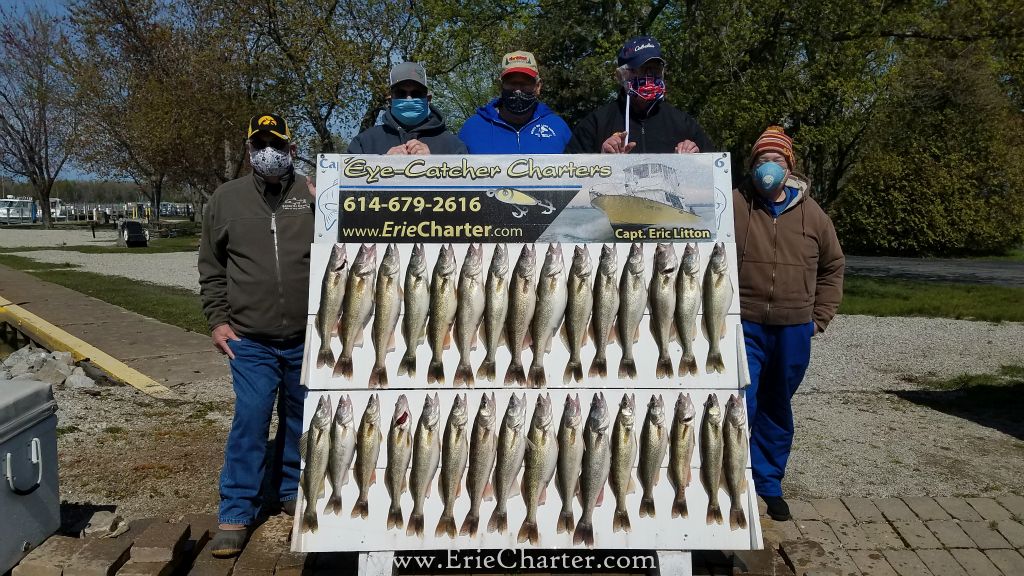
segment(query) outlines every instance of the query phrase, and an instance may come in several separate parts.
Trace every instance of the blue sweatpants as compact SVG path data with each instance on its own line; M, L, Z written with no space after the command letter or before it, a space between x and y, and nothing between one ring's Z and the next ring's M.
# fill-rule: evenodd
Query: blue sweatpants
M749 425L751 434L750 446L752 473L757 493L762 496L782 496L781 484L791 450L794 431L794 424L791 400L802 380L810 360L811 338L814 332L813 321L806 324L782 326L765 325L744 320L742 323L751 382L746 394Z

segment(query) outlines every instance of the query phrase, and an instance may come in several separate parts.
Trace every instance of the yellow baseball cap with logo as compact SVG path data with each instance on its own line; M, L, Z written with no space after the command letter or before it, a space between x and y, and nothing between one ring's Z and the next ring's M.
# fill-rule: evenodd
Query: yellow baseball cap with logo
M290 140L290 131L286 121L280 116L273 114L264 114L251 117L249 122L247 138L251 138L255 134L259 132L266 132L287 141Z
M539 77L539 71L534 54L524 51L516 51L504 55L502 59L502 67L501 78L512 73L522 73L534 78Z

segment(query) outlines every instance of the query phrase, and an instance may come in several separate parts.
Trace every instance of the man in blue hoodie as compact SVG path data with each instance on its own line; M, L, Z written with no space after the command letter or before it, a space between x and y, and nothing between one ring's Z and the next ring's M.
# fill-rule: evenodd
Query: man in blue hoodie
M535 58L531 52L517 51L505 55L502 60L501 85L501 96L478 108L476 114L467 119L459 135L471 154L561 154L572 135L566 123L539 100L542 84Z

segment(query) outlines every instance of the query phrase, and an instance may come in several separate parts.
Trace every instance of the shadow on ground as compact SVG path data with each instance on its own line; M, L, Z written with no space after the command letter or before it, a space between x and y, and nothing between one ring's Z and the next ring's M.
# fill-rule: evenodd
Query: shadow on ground
M988 382L972 383L973 377L962 377L945 383L946 387L911 390L891 390L887 392L911 402L994 429L1024 441L1024 423L1021 419L1021 415L1024 410L1024 379L993 380Z

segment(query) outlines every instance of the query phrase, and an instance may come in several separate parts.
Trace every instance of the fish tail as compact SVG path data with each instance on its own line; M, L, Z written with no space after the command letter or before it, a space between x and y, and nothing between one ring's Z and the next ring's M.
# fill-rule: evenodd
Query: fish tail
M656 370L656 378L660 379L665 378L674 378L675 375L670 357L664 357L658 359Z
M485 381L494 381L496 376L496 366L494 360L485 359L478 370L478 374L479 378Z
M357 501L353 507L351 514L351 518L363 518L365 519L368 515L368 501L361 496Z
M709 353L706 363L706 372L710 373L714 372L725 373L725 368L724 361L720 351L713 351Z
M307 506L304 511L301 521L300 528L300 533L310 532L314 533L318 531L318 519L315 508L315 502Z
M389 510L387 520L387 529L389 530L393 528L401 530L404 525L404 521L400 503Z
M593 528L590 522L585 522L581 519L577 525L573 533L573 544L576 545L584 544L589 547L593 547L594 541Z
M520 362L516 361L510 365L505 375L504 381L504 385L509 386L515 384L522 385L526 383L526 377L524 369Z
M424 533L424 519L422 514L411 514L408 523L406 533L408 537L414 535L422 537Z
M639 511L639 515L641 518L645 517L655 518L655 505L653 496L648 495L644 495L641 501Z
M475 537L479 527L479 516L476 514L467 514L466 518L465 518L460 530L460 535Z
M399 364L397 373L399 376L408 375L411 377L415 377L416 371L416 358L415 349L410 348L406 352Z
M686 351L680 361L679 370L679 375L684 376L688 374L697 375L697 365L695 357L692 351Z
M626 532L631 532L631 527L629 515L627 510L616 510L614 514L613 525L613 532L623 531Z
M603 378L607 378L607 359L603 357L599 358L595 357L589 370L589 377L592 378L598 377Z
M325 510L325 514L330 514L341 515L342 507L342 502L340 493L332 493L332 494L326 505Z
M500 511L496 509L492 514L489 520L487 528L488 532L497 532L502 535L507 529L507 513Z
M368 388L387 388L389 384L386 366L375 364L371 371L368 382Z
M620 362L618 370L618 378L624 378L635 379L637 376L635 361L632 359L623 358Z
M557 525L557 533L572 532L574 524L573 512L572 512L571 508L567 511L563 510L560 514Z
M439 538L445 533L449 538L454 539L456 536L456 527L454 517L451 515L442 515L435 530L435 538Z
M334 367L333 374L334 377L338 377L351 378L353 373L353 361L351 357L342 356L337 362Z
M432 359L428 367L427 382L431 384L435 383L439 383L443 385L445 380L443 362Z
M525 520L524 521L518 533L517 542L521 543L529 541L530 543L535 545L539 543L539 531L536 523Z
M533 388L542 388L546 387L546 375L543 365L536 365L531 366L529 374L529 386Z
M741 507L735 506L737 507L731 507L729 522L731 530L742 529L747 529L747 523L744 511Z
M475 377L471 365L467 362L460 362L457 367L454 377L454 386L457 387L464 385L471 387L475 387Z
M687 503L684 497L678 497L673 501L672 510L672 518L676 518L679 517L684 518L688 518L688 514Z
M563 377L563 383L568 384L572 381L580 382L583 378L582 362L575 360L570 360L566 365Z
M333 367L335 364L335 360L333 352L328 345L327 347L321 347L317 357L317 368L321 368L324 366L329 365Z
M711 525L716 524L723 524L724 520L719 503L709 503L706 516L706 524Z

